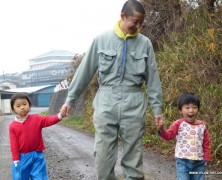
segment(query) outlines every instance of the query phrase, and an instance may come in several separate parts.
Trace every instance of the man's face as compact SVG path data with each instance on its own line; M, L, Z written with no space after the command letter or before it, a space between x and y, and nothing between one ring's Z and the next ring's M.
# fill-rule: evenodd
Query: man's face
M133 15L130 16L126 16L123 12L121 15L121 25L120 27L125 34L131 34L131 35L137 32L141 27L145 17L145 15L141 13L135 11L134 10Z

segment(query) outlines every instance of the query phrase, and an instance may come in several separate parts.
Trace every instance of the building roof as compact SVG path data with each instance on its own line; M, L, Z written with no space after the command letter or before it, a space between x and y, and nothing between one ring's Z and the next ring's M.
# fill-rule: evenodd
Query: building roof
M31 61L44 58L51 57L70 57L72 59L76 54L76 53L64 50L53 50L51 51L38 56L31 59L30 59Z
M14 92L10 92L5 90L0 90L0 94L14 94ZM0 107L1 107L1 106L0 105Z
M10 84L18 85L18 81L14 80L16 81L10 80L0 80L0 84L7 83L12 83Z
M54 85L43 85L45 86L41 86L27 87L23 88L9 89L3 91L8 92L12 92L16 93L17 92L21 92L28 93L28 94L44 89L52 86L56 86Z
M8 74L0 75L0 81L3 82L7 81L7 82L11 81L9 82L17 83L18 81L21 77L20 78L21 74L22 73L15 73L11 74L7 73Z
M69 68L73 68L72 62L73 64L72 60L71 62L66 62L58 64L54 64L47 67L41 69L37 69L33 70L34 69L30 69L23 71L22 75L23 74L26 74L28 72L34 72L35 70L35 72L39 71L50 70L65 69Z

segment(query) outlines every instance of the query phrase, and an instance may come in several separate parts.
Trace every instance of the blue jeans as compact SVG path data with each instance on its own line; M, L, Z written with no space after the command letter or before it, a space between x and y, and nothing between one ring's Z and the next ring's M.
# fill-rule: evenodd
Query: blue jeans
M46 163L45 161L43 152L38 152L34 151L26 154L20 154L20 160L17 165L16 167L14 163L12 163L12 179L15 180L29 180L30 178L33 180L48 180L48 178L46 168Z
M205 161L203 160L195 160L183 159L177 158L176 161L176 172L177 180L204 180L205 178L204 171L205 173L205 165L204 167Z

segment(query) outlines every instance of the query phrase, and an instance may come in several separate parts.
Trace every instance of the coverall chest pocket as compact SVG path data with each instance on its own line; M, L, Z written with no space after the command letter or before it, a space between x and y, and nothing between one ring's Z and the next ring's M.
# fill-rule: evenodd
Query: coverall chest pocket
M147 64L147 60L148 56L147 55L143 53L131 52L130 55L131 59L130 60L130 64L129 62L130 68L128 69L131 69L129 73L135 75L142 75L146 72Z
M103 73L108 73L112 71L112 66L113 68L114 61L116 58L116 51L112 50L102 50L104 51L100 51L99 54L99 59L98 70Z

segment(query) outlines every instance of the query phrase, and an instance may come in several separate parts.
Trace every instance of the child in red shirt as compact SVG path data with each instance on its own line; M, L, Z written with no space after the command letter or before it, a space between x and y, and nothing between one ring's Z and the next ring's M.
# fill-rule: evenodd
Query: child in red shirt
M36 114L29 114L31 106L31 101L25 93L17 93L12 96L10 103L12 111L16 114L15 119L9 126L9 130L10 144L13 163L12 166L12 180L24 180L35 179L48 180L46 168L46 164L43 152L45 150L45 146L43 141L42 132L42 128L48 127L57 123L66 115L61 109L59 114L52 116L43 116Z
M168 130L164 130L164 121L160 119L158 126L158 132L161 137L166 140L169 141L176 138L175 156L176 160L176 170L177 180L196 180L196 179L200 180L204 180L205 163L211 160L211 151L209 134L206 127L205 123L197 118L199 112L200 106L200 101L198 97L192 93L183 93L178 100L178 108L184 118L179 119L172 123L172 124Z

